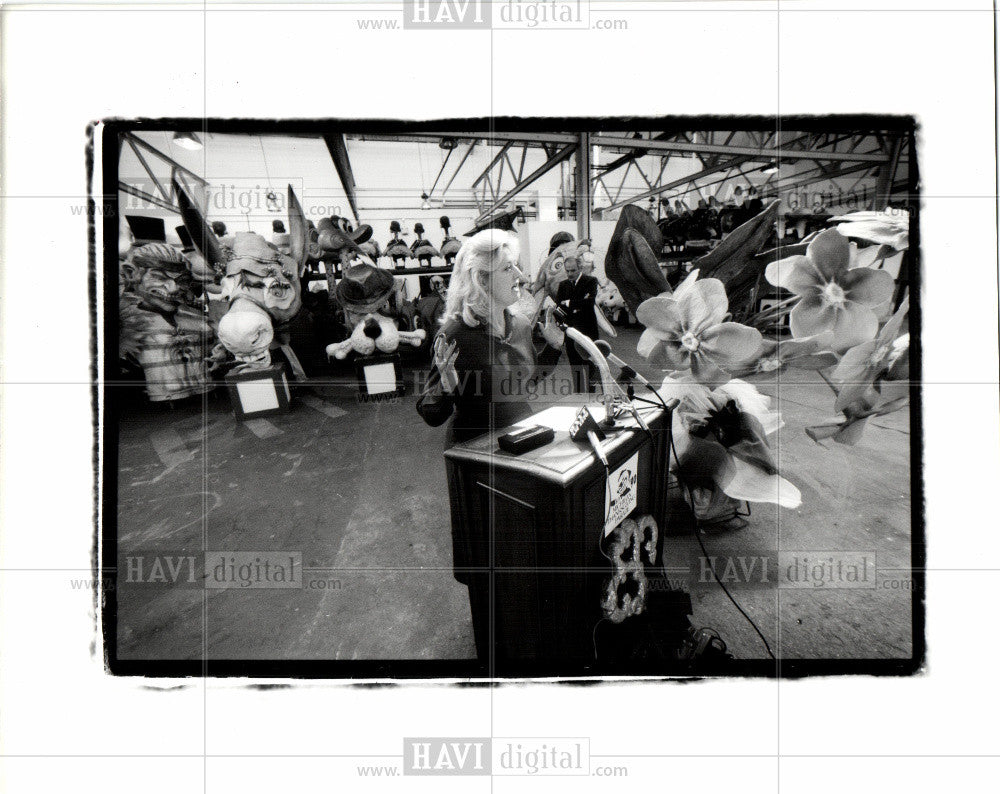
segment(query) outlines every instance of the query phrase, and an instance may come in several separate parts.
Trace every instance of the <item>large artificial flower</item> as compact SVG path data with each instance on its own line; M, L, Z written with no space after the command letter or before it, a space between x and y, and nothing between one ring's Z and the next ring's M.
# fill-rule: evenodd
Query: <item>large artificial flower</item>
M890 246L899 252L908 248L909 214L905 209L886 208L883 212L863 211L833 217L830 222L838 222L837 230L846 237L855 238Z
M680 379L667 377L657 392L666 400L677 398L680 402L673 415L673 436L677 459L677 475L693 494L699 489L716 490L735 500L754 502L769 502L793 509L801 504L801 494L795 486L780 476L766 439L782 425L780 414L770 410L770 398L762 394L751 384L735 379L712 390L687 377Z
M909 335L905 335L905 342L898 342L903 322L908 311L908 299L904 299L903 303L874 339L851 348L844 355L831 376L831 380L839 387L835 410L840 411L862 399L878 378L888 371L908 347Z
M716 279L697 280L698 271L694 270L673 294L653 297L638 306L636 317L646 327L637 345L637 352L655 365L678 371L689 370L699 383L723 384L730 379L730 373L755 356L762 343L762 336L758 330L736 323L724 321L728 313L728 301L723 283Z
M829 332L817 336L800 339L791 339L776 341L765 339L753 371L764 373L780 370L786 365L791 365L797 368L822 369L837 363L837 357L829 350L833 335Z
M883 381L877 386L869 386L861 396L852 403L843 407L842 411L843 417L833 418L819 425L805 428L807 435L818 443L822 440L830 438L839 443L852 446L856 444L862 436L869 418L886 415L905 407L909 401L909 384L901 381Z
M887 272L863 267L850 269L851 253L849 241L835 229L828 229L816 236L809 244L805 255L797 255L773 262L766 267L765 277L771 284L789 290L800 298L789 315L792 335L797 338L814 336L828 331L832 331L832 349L838 352L873 339L878 331L878 318L872 308L890 299L893 291L893 279Z

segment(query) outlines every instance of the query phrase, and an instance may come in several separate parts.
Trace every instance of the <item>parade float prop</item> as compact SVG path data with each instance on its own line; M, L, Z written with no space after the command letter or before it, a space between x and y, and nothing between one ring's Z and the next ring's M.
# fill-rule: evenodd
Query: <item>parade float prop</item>
M692 270L675 290L666 287L656 261L662 234L649 215L635 206L624 207L604 268L644 328L636 352L664 373L657 394L665 401L675 399L671 471L686 493L688 503L699 525L732 521L757 501L794 509L802 503L798 488L781 474L769 440L784 422L758 387L738 377L778 372L785 367L814 369L832 390L831 415L802 429L813 441L857 445L869 420L904 408L909 402L908 298L896 295L894 278L881 267L887 258L908 249L908 214L899 209L831 217L832 226L795 245L766 250L777 214L776 201L730 233L716 248L693 263ZM765 295L777 291L776 295L761 309Z

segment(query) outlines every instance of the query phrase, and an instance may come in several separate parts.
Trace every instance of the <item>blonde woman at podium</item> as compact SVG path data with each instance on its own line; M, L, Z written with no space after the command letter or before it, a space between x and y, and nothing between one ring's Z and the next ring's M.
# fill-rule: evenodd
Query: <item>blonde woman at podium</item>
M519 248L517 238L502 230L491 229L480 232L465 241L457 255L449 285L442 326L433 343L433 365L416 407L427 424L436 427L451 419L445 443L449 446L516 423L532 413L530 403L539 398L538 379L557 363L565 337L548 312L541 332L547 344L537 354L533 344L531 320L508 310L520 297L522 284L528 283L518 266Z

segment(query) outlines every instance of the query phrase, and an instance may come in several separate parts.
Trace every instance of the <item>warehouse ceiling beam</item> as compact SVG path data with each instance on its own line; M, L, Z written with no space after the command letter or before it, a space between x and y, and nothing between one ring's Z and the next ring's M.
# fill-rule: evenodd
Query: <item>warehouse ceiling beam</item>
M600 176L605 176L615 170L622 166L632 162L648 153L646 149L638 149L616 159L607 165L597 166L601 173L592 177L593 182ZM653 140L666 140L677 136L672 133L662 133L650 139Z
M486 167L472 183L472 189L476 188L479 184L488 178L492 169L497 163L501 161L503 157L514 143L509 141L504 144ZM502 174L502 166L501 171Z
M481 141L487 144L494 144L508 142L523 143L543 148L547 144L563 145L575 143L578 135L571 133L515 132L492 131L468 132L441 131L432 133L408 133L404 135L364 135L363 140L383 140L429 142L439 143L444 138Z
M156 176L138 147L132 138L125 138L126 141L149 178L158 191L163 200L170 202L173 198L170 194L163 186ZM173 178L173 169L171 175Z
M870 209L879 210L887 206L899 161L903 145L903 137L897 133L891 133L886 142L887 149L889 156L889 161L884 167L880 169L875 189L875 193Z
M160 208L175 213L180 214L180 208L174 204L163 200L156 196L134 187L125 182L120 180L118 184L119 190Z
M763 160L784 159L791 161L802 160L840 160L854 162L865 162L882 163L888 161L888 155L881 151L860 153L834 152L824 152L790 147L786 145L755 147L710 144L685 141L668 141L646 140L642 145L650 151L664 151L691 152L699 155L716 153L750 157ZM594 135L591 140L593 145L607 147L634 148L635 143L634 139L608 135Z
M323 135L323 139L329 151L339 178L356 222L360 222L357 205L356 194L356 187L344 136L340 133Z
M454 149L449 149L434 181L429 191L428 190L426 201L429 201L446 167Z
M607 206L595 208L595 212L604 212L613 210L642 199L652 197L684 185L706 176L723 171L730 171L736 166L754 159L748 156L742 156L717 165L705 168L696 173L676 179L624 200L618 200L621 191L620 187L614 202Z
M777 146L769 158L761 158L754 155L743 155L710 165L695 173L663 185L659 184L652 186L650 190L624 200L619 200L628 172L624 176L612 200L610 190L602 177L601 182L610 201L609 205L595 209L595 213L613 210L632 202L642 200L673 189L715 173L726 172L726 176L719 180L679 193L678 197L696 191L701 195L701 189L726 181L729 177L728 172L744 164L765 159L768 163L780 159L792 148L796 151L808 147L817 160L821 157L825 160L829 152L820 151L826 147L834 146L834 158L836 154L836 145L840 142L854 139L854 135L841 136L831 139L827 136L810 133L785 141ZM768 147L776 137L775 131L761 134L752 139L761 143L761 147ZM820 163L819 167L829 173L831 178L837 177L840 173L837 169L841 160L826 166ZM860 137L865 141L871 137L868 132ZM741 169L740 174L746 177Z
M171 177L177 172L184 174L197 182L203 186L208 186L208 181L184 166L155 147L133 133L127 132L122 132L121 137L131 145L140 147L158 159L168 164L171 168Z
M468 159L476 145L476 140L469 141L468 147L458 165L446 184L441 193L441 198L445 195L451 186L459 172L461 171L465 163Z
M803 187L824 181L830 181L864 171L870 171L881 166L868 163L862 163L841 168L838 172L832 175L824 173L817 174L813 172L803 178L803 174L786 176L791 182L784 182L780 180L766 191L761 192L761 198L775 195L793 188Z
M493 201L475 220L476 225L481 223L511 199L551 170L569 158L577 148L576 142L564 146L537 169L520 181L509 191L503 196Z

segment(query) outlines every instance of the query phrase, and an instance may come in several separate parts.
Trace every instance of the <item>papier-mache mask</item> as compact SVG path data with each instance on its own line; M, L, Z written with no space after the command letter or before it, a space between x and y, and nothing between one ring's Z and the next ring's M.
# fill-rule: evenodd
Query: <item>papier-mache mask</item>
M246 299L260 306L278 322L289 321L301 308L301 288L295 260L281 253L261 236L252 232L237 232L233 246L233 258L226 264L226 275L222 280L223 295L233 302L239 299Z
M256 303L248 300L239 300L233 304L229 312L220 319L218 330L218 337L223 346L233 354L242 367L267 367L270 363L269 348L274 336L273 327L269 314Z
M554 300L560 283L566 279L566 275L564 267L565 259L570 255L576 252L577 242L570 241L560 245L553 250L542 263L533 286L533 293L542 287L547 292Z
M149 306L168 313L175 311L179 305L192 303L195 298L194 282L188 261L184 255L166 243L151 243L132 249L128 259L120 268L120 273L126 280L126 287L135 293Z

